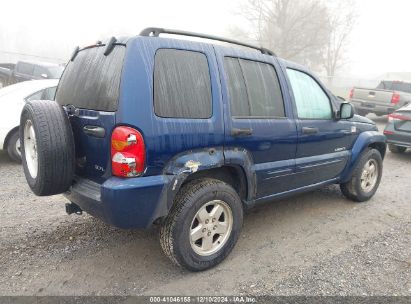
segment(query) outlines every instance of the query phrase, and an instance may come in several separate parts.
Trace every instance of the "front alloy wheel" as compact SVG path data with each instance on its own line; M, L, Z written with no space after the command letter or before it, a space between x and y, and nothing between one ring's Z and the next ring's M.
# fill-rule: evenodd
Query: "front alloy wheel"
M361 176L361 187L363 191L368 193L369 192L374 188L376 183L378 179L378 164L375 159L369 159L364 166Z

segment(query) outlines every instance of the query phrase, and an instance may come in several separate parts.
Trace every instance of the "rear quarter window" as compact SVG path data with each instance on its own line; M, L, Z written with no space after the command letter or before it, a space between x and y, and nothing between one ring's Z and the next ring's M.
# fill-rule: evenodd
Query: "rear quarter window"
M154 110L156 115L165 118L179 118L206 119L212 117L212 101L210 75L207 58L203 53L192 51L169 49L158 49L155 56L154 79Z
M125 46L117 45L111 53L107 56L104 55L105 47L94 47L80 51L73 61L69 62L63 74L58 87L56 95L56 101L62 105L73 105L79 108L89 109L112 112L117 110L118 105L120 84L122 68L126 49Z

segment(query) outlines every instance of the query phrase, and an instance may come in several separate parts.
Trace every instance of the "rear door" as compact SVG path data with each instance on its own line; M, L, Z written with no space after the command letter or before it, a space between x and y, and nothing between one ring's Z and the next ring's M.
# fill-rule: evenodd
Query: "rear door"
M296 139L296 126L290 109L286 105L284 98L287 94L281 90L281 84L283 80L278 64L273 57L258 54L242 53L232 50L225 49L217 52L222 72L223 94L227 108L225 115L225 153L238 149L245 150L251 155L253 163L252 168L256 175L257 181L257 189L256 198L261 198L286 191L291 189L295 165Z
M116 45L111 53L107 57L103 54L105 49L104 44L93 47L90 47L80 51L73 61L69 62L61 78L56 94L56 101L67 108L74 135L76 152L76 176L88 178L97 182L101 182L111 175L110 148L111 133L116 121L116 114L119 98L119 90L122 67L126 49L124 45Z
M319 82L306 72L291 68L287 68L287 73L294 99L295 110L298 117L297 123L298 135L298 141L296 157L296 172L295 187L301 187L310 185L337 178L345 167L349 157L349 153L351 142L351 136L356 130L352 129L349 121L333 119L333 106L330 97L322 87Z

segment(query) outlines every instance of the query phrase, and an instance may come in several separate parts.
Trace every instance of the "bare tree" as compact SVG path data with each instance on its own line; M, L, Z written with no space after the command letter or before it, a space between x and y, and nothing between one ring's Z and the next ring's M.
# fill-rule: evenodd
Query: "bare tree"
M336 71L344 65L346 58L344 55L349 41L349 38L355 24L357 16L355 12L354 0L340 0L338 1L329 2L328 7L329 7L328 22L330 31L328 43L325 45L323 67L330 82L335 75Z
M348 9L352 0L264 0L246 0L245 4L240 7L237 13L249 23L240 28L233 28L229 31L232 36L241 37L248 36L250 41L254 41L273 50L281 57L307 65L316 70L325 69L328 75L334 74L343 61L343 50L351 32L355 15ZM244 29L252 29L249 33Z
M321 51L328 40L329 29L323 25L328 25L327 8L322 1L314 0L248 0L239 10L239 14L245 18L249 24L246 28L253 28L252 32L247 33L251 40L254 40L263 45L273 50L282 57L288 59L312 66L319 66L321 63ZM230 34L234 34L233 29ZM236 29L238 35L239 30Z

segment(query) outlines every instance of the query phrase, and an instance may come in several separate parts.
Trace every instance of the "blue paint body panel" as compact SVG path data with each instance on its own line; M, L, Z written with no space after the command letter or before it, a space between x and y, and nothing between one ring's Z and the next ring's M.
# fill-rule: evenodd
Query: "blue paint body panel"
M293 93L285 69L289 67L311 74L302 67L258 52L191 41L153 37L135 37L127 40L121 79L118 110L112 113L80 109L80 115L70 118L76 142L77 163L76 180L66 197L86 211L112 225L122 228L147 228L157 219L167 215L176 194L186 179L192 174L225 166L239 168L244 173L247 190L243 202L247 206L311 190L328 184L348 181L361 153L372 143L385 143L385 138L376 131L375 125L368 121L355 119L347 120L301 120L297 117ZM154 75L154 63L157 50L166 48L200 52L206 56L210 73L212 104L212 114L210 118L204 119L163 118L155 115L153 105ZM225 56L257 61L271 65L276 70L283 97L286 117L267 119L237 119L232 117L224 61ZM130 126L140 131L143 136L146 148L146 168L143 176L134 178L119 178L111 176L110 143L112 129L120 125ZM105 137L92 139L82 132L82 128L89 124L100 126L105 129ZM249 128L253 131L250 137L233 137L230 132L233 128ZM334 96L313 76L328 95L333 109L337 111L338 103ZM315 127L320 131L316 134L308 135L302 133L302 127Z

